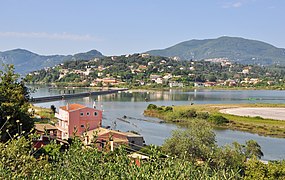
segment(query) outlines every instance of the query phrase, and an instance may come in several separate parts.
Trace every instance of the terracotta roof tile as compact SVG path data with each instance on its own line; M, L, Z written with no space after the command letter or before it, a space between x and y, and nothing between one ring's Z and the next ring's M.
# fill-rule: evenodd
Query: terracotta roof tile
M68 111L72 111L80 109L87 107L86 106L79 104L68 104L65 106L59 107L63 110Z

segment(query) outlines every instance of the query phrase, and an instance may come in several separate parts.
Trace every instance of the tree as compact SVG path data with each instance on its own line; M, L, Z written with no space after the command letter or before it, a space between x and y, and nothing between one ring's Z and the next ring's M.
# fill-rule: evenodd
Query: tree
M256 141L252 140L248 140L245 145L240 144L236 142L233 143L235 149L240 152L240 154L246 155L244 156L247 158L256 158L260 159L263 155L263 152L261 151L261 147Z
M173 131L172 136L168 139L165 142L162 147L163 150L171 155L174 155L179 157L188 159L191 161L195 161L198 159L206 160L214 151L216 148L216 144L215 135L210 126L210 125L205 122L201 121L195 121L190 124L190 126L185 130L177 130Z
M251 158L255 156L256 157L259 159L264 155L262 151L261 152L261 147L256 141L252 140L247 140L249 141L246 141L245 151L245 155L249 158Z
M208 81L212 82L216 82L217 78L215 75L212 74L208 76Z
M0 129L1 133L0 136L0 140L5 142L12 137L17 133L21 133L20 130L26 131L30 131L33 126L33 122L30 116L29 109L29 92L28 88L24 85L24 80L19 80L19 75L14 73L14 65L7 65L4 67L4 71L0 71L0 77L1 75L0 84Z
M54 105L50 105L52 106L50 107L54 115L56 112L56 107Z

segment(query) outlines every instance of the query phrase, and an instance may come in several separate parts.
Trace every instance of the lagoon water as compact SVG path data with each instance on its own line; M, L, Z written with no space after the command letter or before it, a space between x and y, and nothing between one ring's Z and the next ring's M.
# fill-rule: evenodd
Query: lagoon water
M263 90L196 90L186 92L177 90L172 90L168 91L136 91L134 92L130 91L106 95L81 98L44 103L38 103L37 106L45 107L49 108L52 104L58 108L67 104L78 103L91 107L92 107L95 100L97 108L104 110L103 121L103 126L111 126L111 128L123 131L133 130L139 133L143 136L147 144L153 144L162 145L165 139L171 136L171 131L181 127L179 127L173 124L161 123L159 119L147 117L143 116L143 112L150 103L158 105L162 105L169 106L173 105L202 104L228 104L251 103L285 103L285 91ZM245 141L252 139L258 142L261 146L264 153L263 160L274 160L285 159L285 139L281 138L276 138L266 137L244 132L229 130L215 130L217 142L220 145L230 144L235 141L241 143L245 143ZM47 87L39 87L36 92L32 93L31 97L38 97L58 94L63 92L58 89L50 89ZM75 92L80 92L89 91L89 89L83 88L79 89L75 89ZM130 122L128 123L120 120L123 116L127 116L126 120ZM148 98L148 102L144 101Z

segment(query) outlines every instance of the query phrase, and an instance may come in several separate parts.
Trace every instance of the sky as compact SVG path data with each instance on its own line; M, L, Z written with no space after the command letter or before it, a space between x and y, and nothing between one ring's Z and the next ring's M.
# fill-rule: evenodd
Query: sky
M64 55L85 52L95 49L101 52L105 55L117 55L139 53L155 49L161 49L169 47L181 42L193 39L211 39L226 36L240 37L262 41L269 43L277 47L285 48L285 25L284 21L285 13L285 0L80 0L50 0L46 1L34 0L0 0L0 51L4 51L19 48L25 49L43 55L49 55L60 54Z

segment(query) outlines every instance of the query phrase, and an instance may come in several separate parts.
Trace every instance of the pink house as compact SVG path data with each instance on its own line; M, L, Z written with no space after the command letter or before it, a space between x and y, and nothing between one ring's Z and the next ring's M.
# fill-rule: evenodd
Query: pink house
M58 130L57 133L57 137L63 139L67 139L75 135L80 136L85 132L101 127L102 123L102 111L97 109L88 107L78 104L68 104L65 106L63 106L59 108L59 112L55 114L55 117L58 118L58 123L56 126Z

